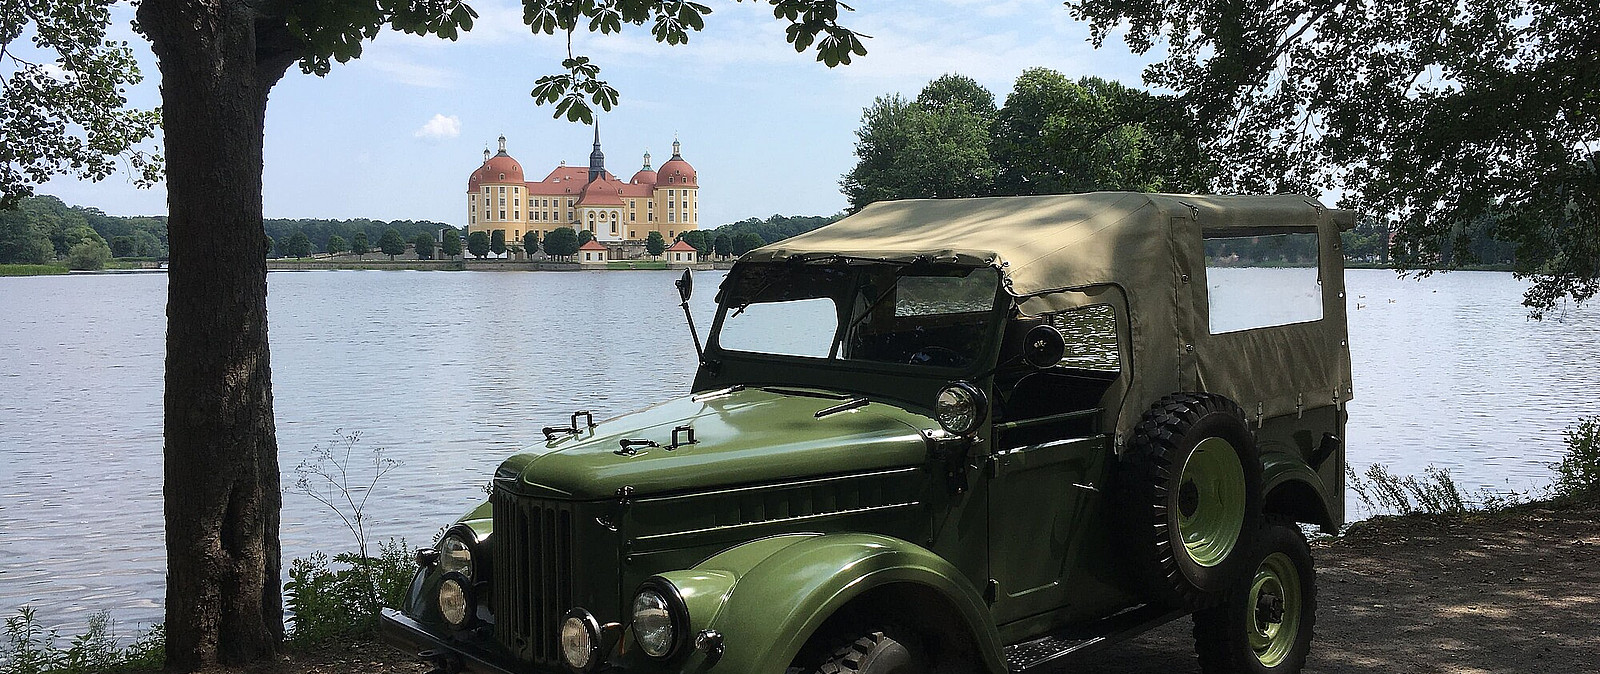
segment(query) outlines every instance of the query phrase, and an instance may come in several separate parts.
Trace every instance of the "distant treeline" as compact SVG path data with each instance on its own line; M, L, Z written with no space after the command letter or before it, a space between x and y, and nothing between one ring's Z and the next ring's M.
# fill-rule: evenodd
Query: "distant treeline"
M1272 236L1208 239L1204 245L1208 264L1226 266L1313 266L1316 262L1317 249L1315 236L1310 234L1285 234ZM1445 249L1446 259L1461 261L1456 267L1473 267L1506 268L1515 262L1515 245L1495 238L1492 220L1485 218L1457 228ZM1346 262L1364 265L1387 265L1391 252L1389 244L1389 229L1373 219L1361 218L1352 230L1341 233L1341 243Z
M342 220L320 219L284 219L275 218L264 220L264 228L267 235L276 244L286 243L297 233L304 233L311 243L312 253L338 252L329 250L329 241L336 236L346 243L343 250L349 250L348 243L354 241L358 232L365 233L365 238L372 242L379 242L390 228L396 230L403 241L410 242L415 240L419 234L427 234L429 238L437 238L439 231L453 227L445 223L423 220L404 220L386 221L361 218ZM280 245L274 245L274 255L287 255ZM335 248L340 247L335 240Z
M0 264L45 264L68 259L75 247L80 251L103 252L106 257L162 259L168 255L168 234L165 216L135 217L110 216L95 208L69 206L54 196L35 196L23 200L16 210L0 211ZM332 220L326 219L275 219L264 220L264 232L276 243L287 242L297 233L305 233L313 252L325 252L331 237L338 236L346 242L355 241L357 232L364 232L370 241L378 242L390 228L396 230L407 242L426 232L431 238L448 224L424 220L404 220L386 221L367 219Z

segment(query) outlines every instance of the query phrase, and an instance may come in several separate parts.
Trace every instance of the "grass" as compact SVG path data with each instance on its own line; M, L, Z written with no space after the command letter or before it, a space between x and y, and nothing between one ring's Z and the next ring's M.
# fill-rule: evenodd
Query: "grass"
M60 275L69 273L68 267L53 265L19 264L0 264L0 277L17 276Z
M666 261L610 261L606 264L608 269L660 270L668 269Z

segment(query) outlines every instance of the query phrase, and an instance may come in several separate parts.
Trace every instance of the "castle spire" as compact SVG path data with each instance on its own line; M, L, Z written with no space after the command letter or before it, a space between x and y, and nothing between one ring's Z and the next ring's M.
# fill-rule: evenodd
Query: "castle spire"
M673 150L673 159L681 159L681 144L679 141L678 136L675 132L672 146Z
M651 170L651 156L648 150L645 150L643 157L643 166L641 170L645 170L646 171Z
M498 150L499 154L503 155L507 154L506 147L506 138L503 134L498 137Z
M597 180L605 174L604 155L601 149L601 145L598 126L598 120L595 120L594 127L594 140L593 149L590 156L589 182L593 182Z

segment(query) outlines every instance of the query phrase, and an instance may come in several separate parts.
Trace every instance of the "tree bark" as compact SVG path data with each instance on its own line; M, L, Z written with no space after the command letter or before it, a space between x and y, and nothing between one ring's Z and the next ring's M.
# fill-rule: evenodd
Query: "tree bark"
M279 532L281 496L270 377L266 307L266 241L262 220L263 133L267 94L293 60L264 46L257 33L263 23L253 4L226 0L145 0L137 10L139 28L150 38L160 66L168 192L170 255L164 431L164 508L167 550L166 653L168 667L188 671L211 663L238 664L272 657L283 638Z

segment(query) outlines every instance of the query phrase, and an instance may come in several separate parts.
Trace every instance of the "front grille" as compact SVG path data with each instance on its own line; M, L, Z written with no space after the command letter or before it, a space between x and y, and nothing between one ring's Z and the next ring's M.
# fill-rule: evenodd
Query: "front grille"
M494 520L493 543L492 590L496 640L520 660L537 664L560 664L558 636L562 615L573 605L572 564L572 533L573 515L570 504L517 497L501 489L495 489L491 499Z

